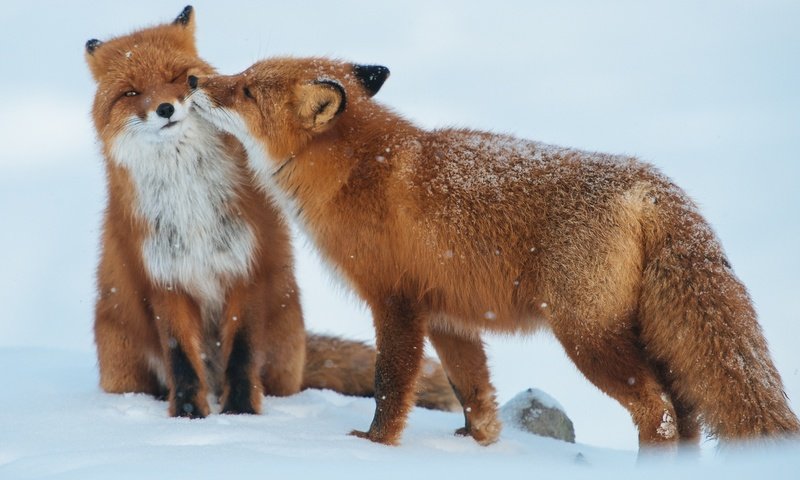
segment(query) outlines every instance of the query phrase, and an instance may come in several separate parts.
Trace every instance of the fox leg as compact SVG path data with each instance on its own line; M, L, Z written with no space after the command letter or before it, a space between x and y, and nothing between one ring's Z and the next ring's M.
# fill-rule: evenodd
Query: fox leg
M248 285L239 285L232 289L228 299L222 327L222 345L225 362L225 378L221 400L223 413L260 413L263 394L285 396L300 392L306 351L305 342L305 331L296 283L271 277Z
M699 446L701 435L701 430L696 409L679 400L675 393L671 393L671 397L675 408L678 432L680 441L680 448L687 453L693 451L699 451Z
M262 341L265 359L261 375L261 381L265 394L275 396L286 396L298 393L301 389L306 358L306 334L297 286L293 278L282 282L272 281L274 286L285 285L272 293L267 305Z
M126 268L126 262L114 261L120 257L119 245L110 237L105 240L98 270L97 299L95 304L94 337L97 350L101 389L110 393L124 393L128 392L145 393L158 397L163 396L166 390L159 336L146 300L144 288L136 281L132 269Z
M497 406L494 389L491 384L484 347L479 337L469 338L435 330L431 330L428 337L436 350L446 374L463 408L466 426L456 431L457 435L470 435L479 443L487 445L497 441L501 428L501 424L497 417Z
M660 380L655 369L647 360L637 341L634 331L610 320L588 321L552 322L553 331L568 355L586 378L628 410L639 431L639 447L676 447L680 434L676 422L677 415L667 390Z
M246 299L242 296L241 287L233 289L227 300L227 304L221 320L222 327L221 331L222 355L224 359L224 382L220 402L222 406L221 413L246 414L255 414L260 412L262 393L258 375L258 368L255 347L252 340L258 330L257 319L257 304L250 308L246 308Z
M151 313L138 288L126 275L126 270L110 268L111 263L104 252L98 275L98 295L95 307L94 336L97 349L101 388L108 393L124 393L128 392L145 393L158 397L165 395L166 389L165 380L159 381L159 373L163 372L159 337Z
M167 366L167 378L170 389L169 396L169 412L171 416L180 416L192 418L202 418L208 415L210 411L206 397L208 390L206 380L205 369L200 350L201 340L199 336L202 330L200 311L195 302L184 293L171 290L158 292L153 297L152 302L156 324L158 328L162 348Z
M697 409L691 404L683 399L678 393L674 382L670 380L670 376L669 369L662 362L650 360L655 365L661 383L666 386L669 397L674 407L676 416L675 420L679 439L679 448L682 453L688 454L699 453L699 446L701 435L701 430L700 421Z
M157 332L143 305L122 305L119 299L107 297L117 295L117 291L113 293L101 293L96 308L94 331L100 377L100 385L103 390L110 393L124 393L128 392L145 393L158 397L164 394L165 386L161 384L153 369L156 364L160 364L161 355Z
M258 378L251 337L248 333L247 326L236 330L229 343L225 376L225 383L222 398L221 396L222 413L245 414L256 414L261 412L262 389Z
M423 318L409 299L398 295L392 295L382 301L372 303L376 334L377 354L375 376L375 394L376 408L373 420L368 431L351 431L352 435L386 444L397 444L405 424L406 419L414 400L414 386L420 369L424 346L425 331Z

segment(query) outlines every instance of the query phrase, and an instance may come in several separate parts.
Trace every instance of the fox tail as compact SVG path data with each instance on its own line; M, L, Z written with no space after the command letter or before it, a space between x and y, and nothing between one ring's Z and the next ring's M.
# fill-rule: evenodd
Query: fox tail
M374 397L375 366L376 352L374 348L362 342L342 339L337 337L308 333L306 347L306 361L302 386L303 390L310 388L329 389L347 395L365 397ZM417 384L417 405L424 408L447 411L460 411L461 407L441 366L433 359L425 358Z

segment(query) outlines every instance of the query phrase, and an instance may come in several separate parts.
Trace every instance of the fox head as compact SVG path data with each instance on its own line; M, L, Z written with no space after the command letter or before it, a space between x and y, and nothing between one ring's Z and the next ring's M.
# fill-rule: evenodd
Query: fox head
M259 62L237 75L230 76L214 75L202 77L193 75L188 77L189 86L196 91L192 96L195 109L219 128L236 136L249 149L257 147L274 162L281 162L299 152L314 138L332 130L342 117L368 104L370 98L377 93L389 75L389 70L384 66L354 64L319 58L277 58Z
M195 24L192 6L186 6L173 22L156 26L105 41L94 39L87 41L85 47L85 57L97 86L93 109L93 115L95 126L101 139L108 147L119 135L127 135L140 144L144 142L154 143L173 142L179 140L190 124L199 120L188 115L190 108L188 97L189 91L186 78L191 75L204 75L214 73L212 67L198 57L194 37Z

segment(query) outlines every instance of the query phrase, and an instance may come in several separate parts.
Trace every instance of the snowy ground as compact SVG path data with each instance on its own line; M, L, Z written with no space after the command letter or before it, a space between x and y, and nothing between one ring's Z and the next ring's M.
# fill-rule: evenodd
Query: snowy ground
M710 478L795 478L800 465L796 446L738 455L707 455L701 459L667 463L654 459L637 466L635 453L567 443L532 435L507 427L499 444L482 448L470 439L453 436L452 431L461 424L461 414L414 409L401 447L380 446L344 434L353 427L362 427L372 414L372 400L345 397L329 391L307 391L290 398L266 398L267 413L259 416L235 416L214 414L203 420L165 418L166 404L143 395L110 395L97 391L92 355L55 350L6 348L0 351L0 364L17 366L0 371L0 384L12 387L4 393L0 424L0 478L188 478L235 478L235 474L257 475L276 478L307 478L320 475L335 478L430 478L445 475L474 478L492 475L566 476L570 478L668 478L679 472L714 475Z
M584 149L634 154L657 165L695 198L721 238L736 271L749 288L794 409L800 411L800 310L795 297L800 289L800 191L799 187L800 115L800 4L790 1L459 2L243 2L196 2L200 52L223 72L237 72L259 58L276 54L327 55L390 66L392 74L378 98L423 126L471 126ZM88 114L94 88L83 60L83 43L175 17L185 3L155 2L55 2L41 0L0 5L1 92L0 125L0 383L0 479L56 475L68 478L142 477L145 473L185 477L190 470L208 477L235 470L245 473L299 470L332 476L408 476L419 471L516 474L553 473L579 477L605 472L634 477L636 435L626 412L583 380L547 334L531 338L491 338L489 348L494 380L502 402L531 385L552 394L574 419L578 444L574 446L506 430L500 443L485 450L450 434L460 421L457 415L415 410L401 448L382 448L343 435L350 429L368 425L373 403L312 391L289 399L268 399L266 416L236 418L215 416L199 422L168 419L165 404L141 397L107 396L97 390L91 331L99 215L104 201L103 172ZM308 326L313 329L371 341L373 333L368 313L324 273L309 246L297 240L298 271ZM705 442L703 462L674 465L667 471L704 469L740 479L800 470L798 445L766 454L715 456L712 442ZM587 463L574 462L579 451Z

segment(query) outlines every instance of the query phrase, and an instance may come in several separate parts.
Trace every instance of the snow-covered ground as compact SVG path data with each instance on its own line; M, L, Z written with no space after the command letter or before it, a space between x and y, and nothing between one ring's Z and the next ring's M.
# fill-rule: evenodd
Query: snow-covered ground
M370 400L345 398L328 392L307 392L292 398L266 400L267 414L257 417L213 417L195 422L166 418L166 404L147 398L104 395L97 389L91 330L99 214L104 202L103 168L88 115L94 88L83 60L83 45L88 38L103 38L174 17L185 4L150 0L135 2L8 2L0 6L0 93L0 276L0 386L0 479L59 475L63 478L156 477L288 471L335 476L406 476L424 473L591 476L672 474L696 469L744 479L762 475L793 478L800 469L800 447L723 456L713 454L714 442L705 442L703 461L634 468L636 434L626 412L584 380L547 333L531 338L489 338L493 377L502 403L531 385L552 394L575 421L576 446L506 429L499 444L484 449L450 434L460 423L459 415L415 410L400 448L376 446L344 435L349 429L367 427L373 408ZM737 273L751 290L772 352L795 411L800 410L800 313L795 300L800 287L800 187L800 94L800 4L791 1L449 2L196 2L199 51L223 72L237 72L263 56L321 54L388 66L393 72L378 98L420 124L471 126L584 149L634 154L657 165L696 199L722 240ZM306 242L297 239L298 270L308 328L371 341L372 323L360 303L329 278Z
M500 443L486 447L451 433L463 422L460 414L414 409L401 447L382 446L344 435L354 427L365 427L374 407L372 400L347 397L328 391L310 390L289 398L266 398L266 414L255 416L212 415L203 420L174 419L165 417L166 403L143 395L111 395L98 392L92 355L53 349L4 349L0 350L0 365L9 366L0 372L0 384L10 386L3 396L0 420L0 478L138 479L143 478L235 478L239 475L273 478L415 478L435 478L443 475L472 478L501 474L504 478L520 475L548 478L669 478L677 474L709 475L713 478L796 478L800 463L797 445L739 454L720 454L692 460L669 461L650 459L637 464L635 452L608 449L538 437L507 426Z

